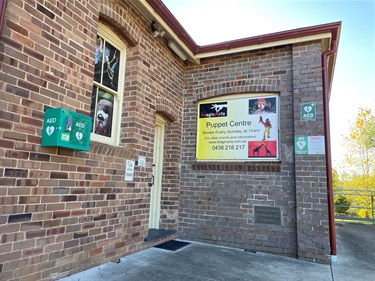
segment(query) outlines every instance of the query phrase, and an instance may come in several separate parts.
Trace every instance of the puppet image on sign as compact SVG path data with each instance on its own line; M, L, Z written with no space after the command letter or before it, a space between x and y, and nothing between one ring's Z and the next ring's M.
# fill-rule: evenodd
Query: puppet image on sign
M256 98L249 99L249 115L255 116L258 115L260 120L257 120L262 132L262 136L256 136L263 140L271 139L273 140L277 139L277 135L271 132L274 124L277 128L278 118L277 111L277 97L260 97ZM277 129L275 132L277 133Z
M267 119L264 121L262 116L259 116L259 123L261 123L264 127L263 135L263 139L261 140L266 140L266 138L270 138L270 134L272 126L270 121L269 118L265 118Z
M101 37L97 36L96 44L95 61L95 65L94 80L97 82L101 83L102 72L103 62L103 49L104 41Z
M119 69L119 64L120 60L119 56L120 52L114 47L99 36L97 36L96 46L95 61L95 72L94 79L95 81L104 85L112 89L117 91L118 87Z
M111 137L112 122L113 108L113 99L114 101L113 95L104 91L99 90L96 94L97 89L95 86L94 88L92 99L91 112L91 116L93 119L94 124L93 128L93 132L96 134L108 137Z
M270 98L264 97L260 97L262 98L250 99L249 100L249 114L260 114L275 113L277 112L276 97L268 97Z
M254 157L264 157L262 158L271 157L275 157L277 154L277 142L275 141L249 141L248 144L248 156L249 158Z

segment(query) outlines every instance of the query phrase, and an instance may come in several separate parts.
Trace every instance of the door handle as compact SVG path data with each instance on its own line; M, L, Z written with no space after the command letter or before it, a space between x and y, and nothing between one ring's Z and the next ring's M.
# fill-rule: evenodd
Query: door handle
M152 175L152 180L150 184L149 182L149 187L152 187L154 184L154 175Z

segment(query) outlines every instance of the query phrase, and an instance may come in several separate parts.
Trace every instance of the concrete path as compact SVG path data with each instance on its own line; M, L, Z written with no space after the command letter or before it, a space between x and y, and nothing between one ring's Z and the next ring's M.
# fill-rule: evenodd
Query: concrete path
M371 281L375 280L375 225L370 225L347 223L336 223L337 250L338 256L338 262L332 264L332 270L335 281L349 281L353 280L360 281Z
M120 263L108 263L62 279L61 281L100 281L104 280L113 281L166 281L170 280L177 281L193 280L198 281L238 281L249 280L270 281L277 280L300 281L353 281L370 281L375 280L375 241L375 226L338 224L337 228L338 246L338 262L331 266L298 260L296 259L261 253L253 253L235 249L194 242L175 252L156 248L151 248L135 254L122 258ZM363 247L360 247L358 242L364 239L369 239L363 242ZM352 240L353 234L356 240ZM356 237L359 232L360 238Z

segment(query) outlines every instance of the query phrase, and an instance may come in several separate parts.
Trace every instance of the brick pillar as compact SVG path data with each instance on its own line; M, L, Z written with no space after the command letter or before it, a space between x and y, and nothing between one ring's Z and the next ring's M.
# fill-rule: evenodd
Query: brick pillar
M325 263L329 263L329 251L330 253L327 197L326 167L325 154L311 154L307 155L295 154L296 206L297 230L297 254L299 259ZM321 46L319 41L304 43L293 45L293 77L294 99L294 136L324 136L323 92L322 83L321 54ZM316 102L316 121L302 121L301 116L300 103Z

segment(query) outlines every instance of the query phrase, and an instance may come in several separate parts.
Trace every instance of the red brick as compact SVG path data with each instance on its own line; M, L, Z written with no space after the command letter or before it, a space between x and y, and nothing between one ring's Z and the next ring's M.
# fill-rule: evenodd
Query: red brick
M46 230L44 229L42 230L34 230L26 232L26 238L29 239L35 238L42 237L46 236Z
M47 229L47 234L48 236L52 235L63 234L66 232L65 229L65 227L58 227L54 228L51 228Z
M23 251L23 256L33 256L43 253L43 248L34 248L32 249L27 249Z
M14 260L21 258L21 251L13 251L9 253L7 253L1 254L0 252L0 263L8 262Z
M39 264L48 260L48 256L46 254L42 254L40 255L32 256L28 257L28 264L32 265L37 264Z
M10 233L11 234L20 230L20 225L19 223L16 223L12 224L0 225L0 234ZM7 237L6 235L2 235L2 243L8 242L10 241L3 241L5 236L6 237ZM12 241L14 241L13 239Z
M55 243L47 245L44 246L45 252L46 253L57 252L63 249L63 243Z
M18 197L14 196L10 196L6 197L0 197L0 205L12 205L17 203L18 199ZM16 188L12 188L11 190L15 189Z
M95 256L103 253L103 248L98 248L94 250L91 250L90 252L90 256Z
M16 180L17 179L7 178L0 178L0 185L3 186L15 186Z
M33 216L33 221L37 221L46 220L52 219L53 215L53 213L51 212L47 212L43 211L42 213L34 213Z
M12 131L6 131L3 133L3 137L6 139L9 139L19 141L26 141L26 134L24 134ZM16 126L18 125L15 125L15 130L17 129Z
M43 203L47 203L60 202L60 196L42 196L41 202Z
M19 199L19 204L31 204L40 203L41 199L41 197L39 196L20 196Z
M39 272L35 272L37 273L28 274L30 275L22 276L20 279L20 281L37 281L41 280L41 273Z
M47 204L47 211L63 210L65 206L65 204L63 203L56 203L54 204Z
M25 207L25 211L28 212L35 213L44 212L46 209L46 205L44 204L34 204L30 205L26 205ZM36 218L35 219L36 221Z
M8 244L4 244L0 245L0 253L4 253L11 252L12 250L12 244L10 243L6 243ZM1 273L1 269L0 267L0 271Z
M23 240L25 241L21 241L13 243L13 251L18 250L22 250L30 248L33 248L35 245L35 241L33 240Z
M13 149L15 145L15 142L11 140L2 140L0 143L0 147L4 148Z

